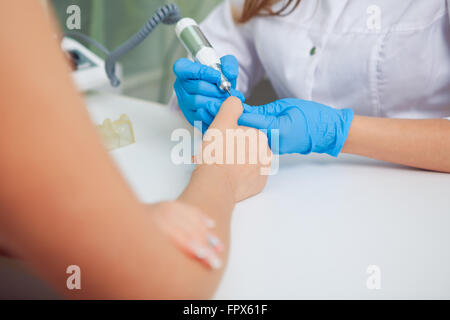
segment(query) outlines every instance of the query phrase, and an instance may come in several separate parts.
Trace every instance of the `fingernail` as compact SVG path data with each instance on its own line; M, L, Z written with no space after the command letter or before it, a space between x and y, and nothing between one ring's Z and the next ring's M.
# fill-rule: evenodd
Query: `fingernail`
M220 268L222 266L222 262L221 261L217 256L213 255L208 258L208 264L209 264L211 268L215 270Z
M220 242L218 238L217 237L213 235L209 235L208 238L208 243L213 247L214 247Z
M195 257L201 260L205 259L208 255L208 249L203 247L198 244L194 242L190 244L190 247Z
M221 242L218 237L217 237L213 235L209 235L208 238L208 242L210 245L210 246L219 251L221 251L223 250L223 246Z
M214 270L219 268L222 266L222 262L213 251L207 248L205 248L201 246L197 243L196 242L192 242L190 246L192 251L196 258L203 261Z

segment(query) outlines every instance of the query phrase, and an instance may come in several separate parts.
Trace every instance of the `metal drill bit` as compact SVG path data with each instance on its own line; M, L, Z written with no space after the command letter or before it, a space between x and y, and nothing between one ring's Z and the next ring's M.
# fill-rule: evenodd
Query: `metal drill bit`
M225 90L231 97L232 95L229 89L225 88Z

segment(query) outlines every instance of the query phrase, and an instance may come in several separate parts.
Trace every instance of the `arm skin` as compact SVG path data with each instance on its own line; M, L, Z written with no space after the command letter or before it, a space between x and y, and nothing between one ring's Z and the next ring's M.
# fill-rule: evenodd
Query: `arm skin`
M450 121L443 119L417 120L377 118L359 116L355 116L351 125L348 137L341 152L359 155L414 167L430 170L450 173Z
M176 248L150 218L152 207L139 202L121 176L101 144L80 96L73 86L66 63L56 40L52 37L53 29L38 1L2 1L0 5L0 37L3 49L0 61L0 91L1 107L0 146L2 153L0 160L0 234L7 251L22 259L39 275L69 298L210 298L222 276L223 268L211 271ZM216 233L221 237L227 252L230 220L236 198L230 185L222 181L227 178L225 169L214 166L199 166L179 201L165 204L164 210L178 210L184 206L196 206L216 221ZM74 264L81 267L82 290L69 291L66 287L66 267Z

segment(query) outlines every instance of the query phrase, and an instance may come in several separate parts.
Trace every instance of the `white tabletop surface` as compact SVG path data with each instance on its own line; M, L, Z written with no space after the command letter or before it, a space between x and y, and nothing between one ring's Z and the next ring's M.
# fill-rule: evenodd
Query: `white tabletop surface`
M267 186L262 193L237 205L233 215L230 259L222 282L216 294L217 299L260 299L339 298L450 298L450 175L413 169L355 156L342 155L337 159L326 156L281 156L279 173L269 178ZM184 120L161 105L109 94L92 94L87 98L88 108L94 122L101 123L106 117L115 118L126 112L135 127L136 143L110 153L141 200L151 202L176 198L187 184L192 170L191 165L174 165L169 157L176 142L169 139L174 129L187 128L193 132ZM381 289L369 289L366 284L369 275L366 268L375 264L380 270Z

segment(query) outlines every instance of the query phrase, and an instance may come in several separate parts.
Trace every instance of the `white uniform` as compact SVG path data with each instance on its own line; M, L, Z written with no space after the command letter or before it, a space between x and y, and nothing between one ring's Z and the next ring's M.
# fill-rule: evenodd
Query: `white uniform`
M421 118L450 117L450 0L302 0L299 6L286 17L257 17L242 25L236 25L231 17L230 0L226 0L213 11L200 26L220 56L228 54L234 54L241 65L237 88L247 95L255 84L266 75L280 98L292 97L311 100L339 108L353 108L356 114L383 117L406 118Z

